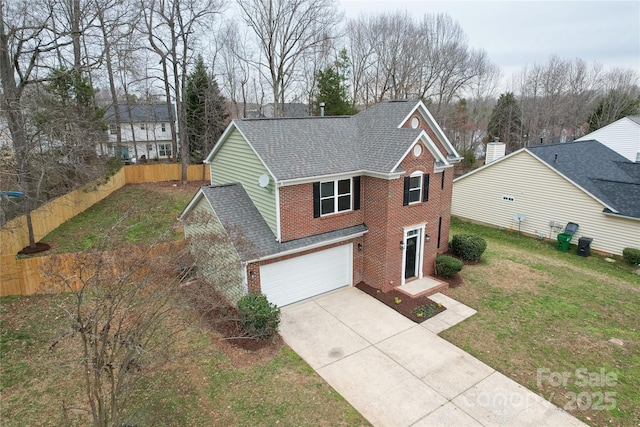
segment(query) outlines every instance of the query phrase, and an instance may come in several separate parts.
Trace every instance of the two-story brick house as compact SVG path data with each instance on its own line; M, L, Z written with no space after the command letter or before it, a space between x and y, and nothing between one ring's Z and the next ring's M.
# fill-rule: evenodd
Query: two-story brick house
M192 245L192 251L209 251L210 256L198 257L200 273L212 283L222 283L217 277L232 265L236 280L225 280L225 293L233 302L248 291L261 291L275 304L284 305L344 286L365 282L384 291L433 273L435 256L447 250L454 163L461 159L423 103L403 100L384 102L354 116L233 120L205 161L211 166L211 186L200 189L181 216L185 223L185 235L193 239L208 233L219 233L227 237L209 245Z

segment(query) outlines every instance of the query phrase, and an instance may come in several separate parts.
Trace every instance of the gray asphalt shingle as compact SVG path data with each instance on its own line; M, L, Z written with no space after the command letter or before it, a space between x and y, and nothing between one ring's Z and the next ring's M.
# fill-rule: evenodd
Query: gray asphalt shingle
M640 218L640 164L631 162L619 154L597 141L592 140L567 143L534 146L526 148L551 167L559 172L611 207L621 215Z
M118 108L121 121L126 122L165 122L170 121L169 117L169 113L167 108L167 104L134 104L132 105L118 105ZM110 105L107 109L104 117L106 122L115 121L115 110L113 105ZM173 103L171 106L172 116L175 116Z
M254 205L241 184L230 184L226 185L202 187L202 192L213 208L217 216L229 235L242 261L249 261L290 251L303 249L310 246L332 241L339 238L346 238L366 232L367 228L363 224L334 231L281 243L276 241L276 237L266 223Z
M278 180L285 180L366 170L381 173L392 173L394 167L421 133L419 129L397 128L417 105L418 101L403 100L383 102L354 116L320 117L273 119L237 119L234 123L251 144Z

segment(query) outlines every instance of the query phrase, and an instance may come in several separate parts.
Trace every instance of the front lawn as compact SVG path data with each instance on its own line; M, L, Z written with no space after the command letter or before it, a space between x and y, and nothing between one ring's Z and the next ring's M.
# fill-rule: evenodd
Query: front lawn
M192 311L177 302L173 309L168 326L179 330L169 362L142 383L140 391L134 394L126 425L149 426L354 426L369 425L365 419L355 410L287 346L268 347L266 351L251 352L231 347ZM72 296L61 294L56 296L7 297L0 299L0 424L5 427L31 426L91 425L91 418L83 394L79 339L62 339L52 352L47 351L54 339L70 327L57 305Z
M494 368L558 405L589 424L600 426L619 426L636 425L640 415L640 277L633 272L634 268L617 256L613 264L598 254L585 259L576 255L575 244L567 254L557 251L554 242L542 241L508 232L454 220L452 222L451 235L465 233L477 234L487 239L488 247L481 264L466 266L461 273L466 283L462 287L448 290L452 297L477 310L478 314L440 335ZM623 341L621 345L609 342L611 338Z

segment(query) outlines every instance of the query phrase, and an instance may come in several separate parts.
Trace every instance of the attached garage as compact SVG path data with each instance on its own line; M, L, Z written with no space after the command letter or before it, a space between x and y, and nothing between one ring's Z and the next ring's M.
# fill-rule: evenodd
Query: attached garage
M260 274L261 290L271 302L281 307L308 298L342 287L352 285L352 263L353 251L352 244L347 244L270 264L260 266Z

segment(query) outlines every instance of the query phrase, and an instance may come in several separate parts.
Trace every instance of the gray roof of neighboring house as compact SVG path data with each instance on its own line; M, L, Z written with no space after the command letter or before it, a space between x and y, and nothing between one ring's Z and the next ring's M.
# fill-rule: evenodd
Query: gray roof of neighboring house
M393 169L422 131L418 129L406 128L397 128L401 123L416 107L417 101L402 100L381 103L354 116L339 116L273 119L236 119L234 123L247 139L277 179L284 180L365 170L387 174L398 171Z
M526 149L559 172L612 208L620 215L640 218L640 164L629 161L624 157L597 141L591 140L578 142L533 146Z
M633 121L639 125L640 125L640 116L628 116L626 117Z
M281 243L276 241L276 237L268 226L247 194L241 184L229 184L225 185L202 187L203 194L211 205L220 221L229 233L242 261L249 261L311 246L341 238L358 235L367 231L366 225L359 225L343 229ZM241 230L241 236L234 232L235 229Z
M284 103L284 117L288 118L301 117L309 117L309 105L302 103ZM269 103L263 108L264 116L269 118L273 117L274 103Z
M170 121L169 117L170 117L166 103L162 104L144 104L122 105L118 105L121 122L165 122ZM104 117L107 122L115 121L115 110L113 105L110 105L107 109ZM174 105L171 104L172 117L175 117L175 112Z

